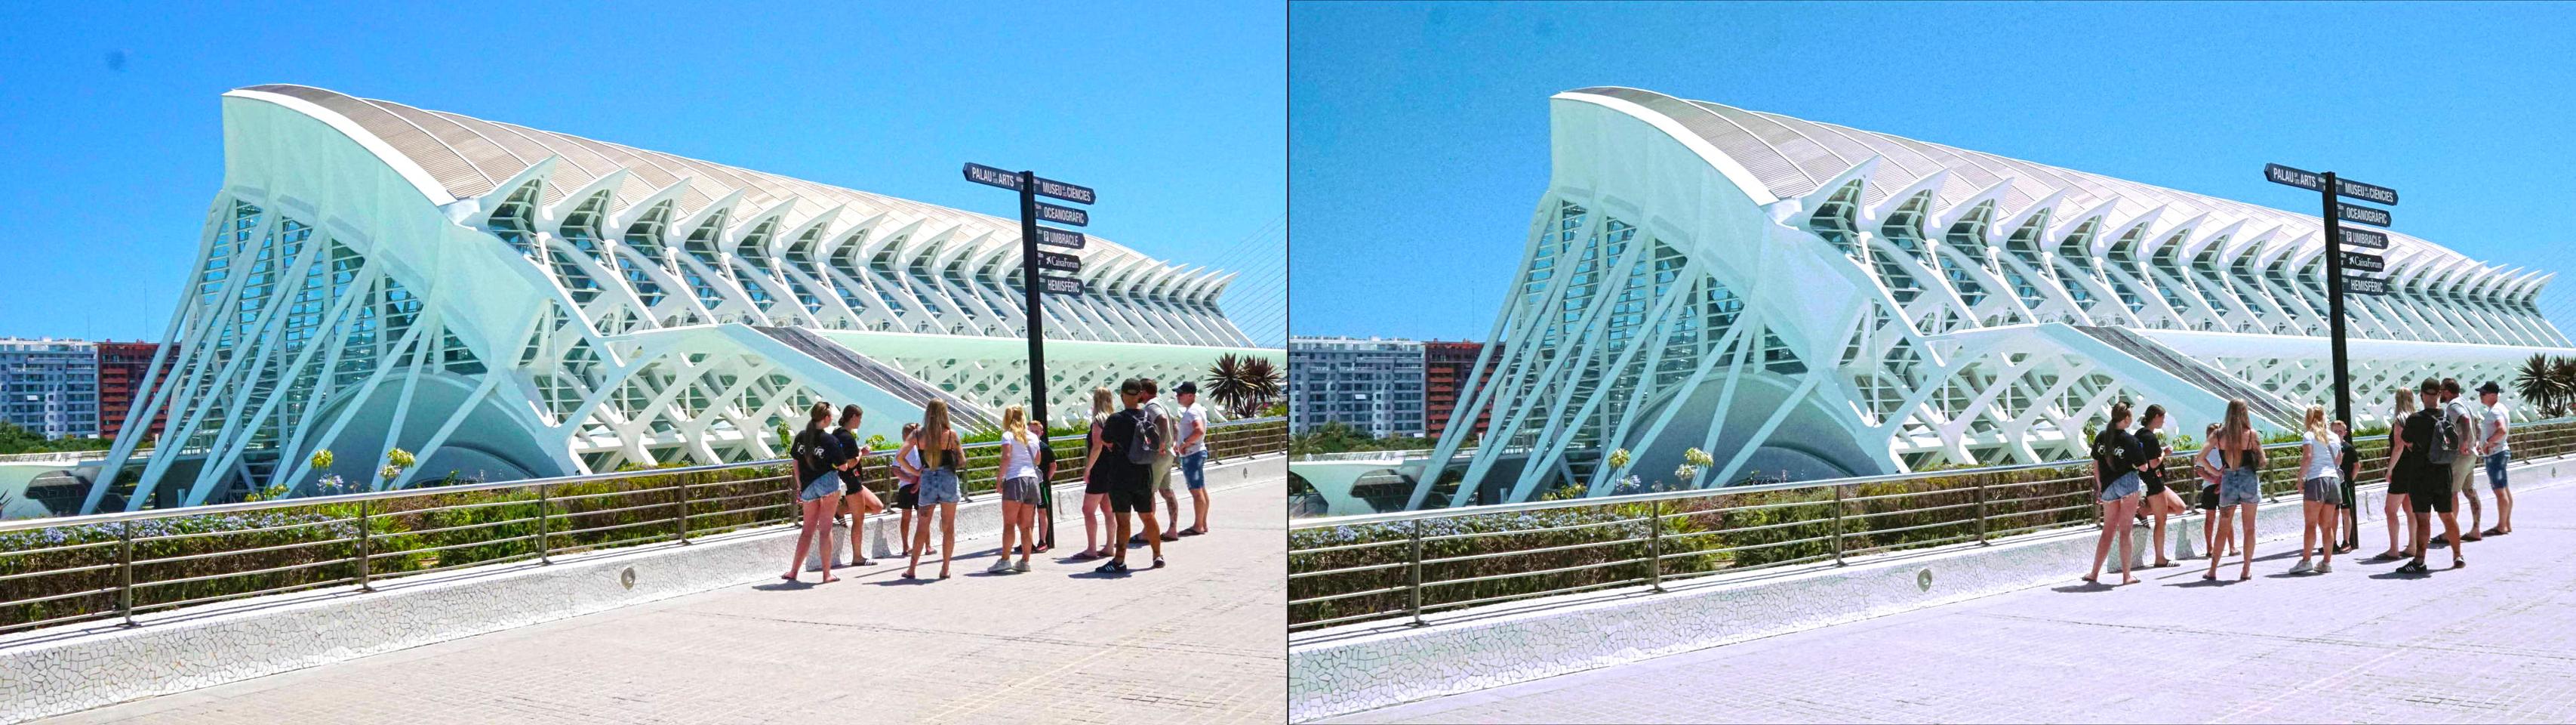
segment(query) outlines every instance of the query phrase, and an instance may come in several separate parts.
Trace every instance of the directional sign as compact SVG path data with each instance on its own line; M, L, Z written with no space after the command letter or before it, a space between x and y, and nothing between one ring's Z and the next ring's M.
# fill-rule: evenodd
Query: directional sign
M1080 258L1073 255L1039 251L1036 254L1037 265L1042 269L1070 273L1075 273L1080 271L1082 267Z
M1022 174L974 163L965 163L963 171L966 179L978 183L1014 190L1021 190ZM1090 188L1038 177L1036 181L1035 193L1078 203L1089 204L1096 202L1096 193Z
M1042 221L1064 224L1074 226L1088 226L1088 214L1085 210L1066 207L1036 201L1035 206L1038 218Z
M2336 177L2336 195L2386 205L2398 204L2398 194L2392 189ZM2323 175L2277 164L2267 164L2265 170L2266 180L2311 190L2322 191L2324 184Z
M2311 190L2322 190L2324 180L2320 174L2277 164L2266 164L2264 171L2267 179L2273 182Z
M2336 193L2341 196L2384 205L2396 205L2398 201L2397 191L2388 188L2349 180L2338 176L2336 182Z
M1036 180L1037 185L1035 190L1037 194L1084 204L1093 204L1096 200L1096 193L1090 188L1042 178Z
M2393 221L2389 211L2340 203L2336 204L2337 215L2341 220L2386 227L2391 226Z
M1013 190L1020 190L1022 181L1021 174L973 163L966 163L964 167L965 178L970 181Z
M2339 228L2341 244L2348 247L2361 247L2373 249L2388 249L2388 238L2385 234L2373 231L2349 228Z
M1076 278L1041 275L1043 293L1049 295L1068 295L1079 296L1085 293L1085 285L1083 281Z
M2386 295L2387 291L2384 278L2367 276L2347 276L2342 285L2345 294Z
M2341 265L2345 271L2357 270L2371 272L2383 271L2385 267L2383 258L2375 254L2346 251L2341 253Z
M1077 249L1084 248L1086 241L1085 235L1077 232L1039 225L1035 227L1038 234L1036 241L1041 244Z

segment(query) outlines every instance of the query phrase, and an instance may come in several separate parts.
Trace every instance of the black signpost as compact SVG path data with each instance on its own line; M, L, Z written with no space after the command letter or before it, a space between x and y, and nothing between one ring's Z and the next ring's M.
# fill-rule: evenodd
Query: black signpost
M1093 189L1039 177L1032 171L1012 172L968 162L963 171L968 181L1019 191L1023 261L1024 315L1029 358L1031 402L1028 422L1043 442L1051 420L1046 410L1047 394L1050 389L1045 369L1042 294L1082 294L1084 284L1077 278L1048 276L1042 271L1051 269L1073 274L1081 269L1079 257L1038 250L1039 243L1080 250L1086 238L1081 233L1039 225L1040 220L1085 227L1090 219L1086 210L1040 202L1035 198L1041 195L1081 204L1093 204L1097 199ZM1046 513L1039 546L1050 549L1056 544L1052 484L1041 486L1041 506ZM1041 471L1055 460L1052 445L1041 443L1038 463Z
M2399 196L2395 189L2341 179L2335 172L2316 173L2276 164L2265 165L2266 180L2320 192L2328 292L2331 364L2335 394L2335 419L2351 424L2352 418L2346 341L2345 298L2347 294L2386 295L2385 279L2381 277L2363 275L2346 278L2345 270L2382 271L2385 265L2378 252L2388 247L2387 235L2375 231L2343 228L2343 220L2385 228L2394 222L2388 210L2342 203L2338 196L2385 205L2396 205ZM2345 545L2358 548L2358 506L2354 494L2355 481L2343 482L2347 515Z

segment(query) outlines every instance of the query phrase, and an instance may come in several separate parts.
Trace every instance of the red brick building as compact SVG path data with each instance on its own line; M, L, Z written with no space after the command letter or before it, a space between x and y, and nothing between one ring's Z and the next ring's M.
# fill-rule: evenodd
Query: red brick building
M113 439L121 433L130 409L139 403L138 397L147 394L151 388L147 383L154 355L160 345L147 342L96 342L99 406L99 436ZM148 434L156 436L162 432L167 414L156 414L147 427Z
M1484 345L1469 341L1435 341L1424 341L1425 413L1428 435L1435 438L1442 434L1450 420L1454 409L1471 397L1473 391L1467 388L1476 362ZM1474 423L1473 433L1481 438L1487 431L1490 413L1480 413ZM1486 375L1490 377L1493 366L1489 363L1486 367Z

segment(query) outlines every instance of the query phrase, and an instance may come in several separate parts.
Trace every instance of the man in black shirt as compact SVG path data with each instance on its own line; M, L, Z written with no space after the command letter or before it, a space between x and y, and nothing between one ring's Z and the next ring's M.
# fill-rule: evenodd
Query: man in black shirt
M1113 543L1128 540L1134 532L1129 513L1141 518L1144 531L1160 532L1153 506L1153 494L1145 465L1133 463L1128 449L1133 445L1138 428L1149 423L1139 406L1145 397L1141 380L1131 378L1121 382L1120 397L1124 409L1109 416L1103 423L1095 460L1099 461L1094 475L1106 474L1110 481L1108 496L1116 522ZM1107 574L1125 573L1131 569L1125 562L1129 546L1115 546L1112 560L1096 568L1095 572ZM1164 566L1159 537L1148 536L1143 538L1152 548L1155 569Z
M2429 571L2425 563L2426 548L2430 541L2430 520L2425 516L2429 513L2438 514L2443 522L2446 540L2454 554L2453 569L2466 566L2458 547L2458 525L2446 467L2431 463L2428 454L2439 442L2435 423L2443 413L2439 404L2441 387L2438 380L2426 379L2419 388L2423 407L2404 422L2399 443L2404 449L2399 458L2395 484L2408 486L2410 508L2413 512L2412 531L2414 557L2395 571L2403 573L2425 573Z

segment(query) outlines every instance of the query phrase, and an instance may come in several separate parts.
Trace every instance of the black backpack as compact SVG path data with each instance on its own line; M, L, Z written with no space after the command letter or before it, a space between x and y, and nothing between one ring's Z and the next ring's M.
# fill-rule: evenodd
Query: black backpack
M1145 408L1138 408L1134 416L1135 422L1134 431L1126 448L1126 456L1131 463L1142 465L1150 465L1155 462L1163 443L1163 434L1154 416Z
M2436 413L2433 431L2433 444L2427 452L2427 462L2437 465L2450 465L2456 457L2459 446L2459 434L2453 423L2451 414L2453 410L2450 405L2446 404L2436 411L2425 411Z

